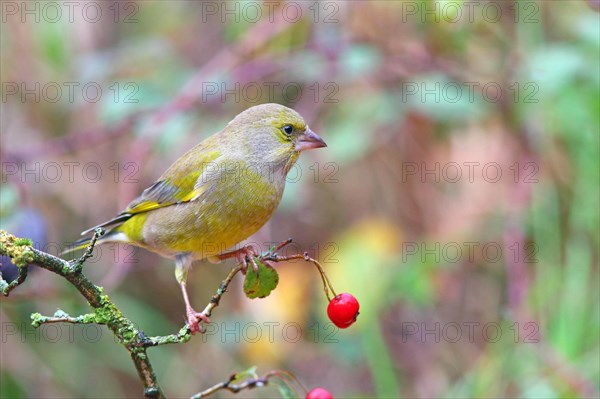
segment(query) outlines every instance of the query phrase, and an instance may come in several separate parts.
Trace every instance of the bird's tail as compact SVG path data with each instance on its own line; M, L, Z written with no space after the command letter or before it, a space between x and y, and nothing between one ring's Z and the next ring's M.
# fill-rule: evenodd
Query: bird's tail
M111 229L98 239L96 243L98 245L107 242L119 241L119 236L120 232L118 229L123 223L132 217L132 215L127 213L123 213L114 218L99 225L93 227L81 233L82 236L88 234L99 228L104 228L111 227ZM91 237L85 237L76 241L70 246L68 248L61 252L61 255L87 248L91 241ZM124 237L120 237L122 241Z
M86 249L90 245L92 237L84 237L74 242L61 252L61 256L62 255L74 252L79 250ZM114 229L109 231L102 236L96 241L96 245L100 245L107 242L114 242L116 237L120 233Z

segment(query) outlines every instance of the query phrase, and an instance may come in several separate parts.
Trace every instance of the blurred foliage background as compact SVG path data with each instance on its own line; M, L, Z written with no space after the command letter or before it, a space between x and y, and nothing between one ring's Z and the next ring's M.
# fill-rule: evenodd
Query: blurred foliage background
M274 218L250 240L261 244L295 238L289 252L307 250L323 262L337 290L351 292L361 301L361 317L351 329L337 331L328 322L318 273L301 262L280 266L280 287L267 299L246 300L237 280L213 316L209 333L188 343L152 349L149 353L167 396L185 397L255 364L260 370L289 369L308 387L325 386L337 397L519 397L526 398L599 397L599 238L600 27L597 1L423 1L227 2L172 1L84 2L3 2L1 41L2 119L2 183L0 210L2 228L34 238L37 246L54 254L78 237L79 232L116 214L191 146L223 127L235 115L255 103L278 102L297 109L330 146L305 155L291 173L284 198ZM53 314L57 307L76 315L89 309L71 285L47 272L35 270L21 287L0 302L2 322L0 393L1 397L140 397L140 386L129 358L104 327L51 325L35 331L28 323L31 311ZM85 270L148 335L168 334L183 326L183 305L170 262L142 250L106 245ZM192 303L205 304L227 272L228 266L198 263L190 276ZM240 393L239 397L277 397L274 387ZM3 261L4 277L11 275L10 267Z

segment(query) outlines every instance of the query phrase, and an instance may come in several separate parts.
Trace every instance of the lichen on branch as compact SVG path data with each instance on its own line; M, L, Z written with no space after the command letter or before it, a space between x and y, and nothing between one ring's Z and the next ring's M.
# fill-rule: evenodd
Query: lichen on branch
M4 230L0 230L0 253L10 257L13 264L20 268L22 268L33 262L34 256L32 250L32 246L33 244L31 240L26 238L18 238Z

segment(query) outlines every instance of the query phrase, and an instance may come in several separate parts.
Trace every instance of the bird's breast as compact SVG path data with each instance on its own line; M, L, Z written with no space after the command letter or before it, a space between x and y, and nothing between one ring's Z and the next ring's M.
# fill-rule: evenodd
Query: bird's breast
M144 240L148 249L161 253L193 252L196 258L201 259L219 254L255 233L269 220L281 200L285 183L285 176L277 171L266 173L253 167L241 167L234 173L222 174L207 195L192 201L158 209L149 213L144 228Z

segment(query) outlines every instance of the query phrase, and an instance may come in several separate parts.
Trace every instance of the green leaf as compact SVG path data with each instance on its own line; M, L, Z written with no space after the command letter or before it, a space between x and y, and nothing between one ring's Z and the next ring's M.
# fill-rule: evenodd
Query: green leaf
M258 258L254 258L258 266L258 277L254 270L250 262L249 265L244 284L244 291L247 297L251 299L258 298L263 298L269 295L277 286L279 279L278 273L270 266L262 263Z

